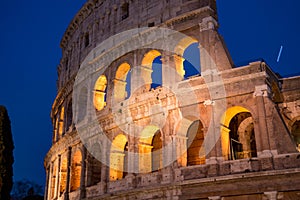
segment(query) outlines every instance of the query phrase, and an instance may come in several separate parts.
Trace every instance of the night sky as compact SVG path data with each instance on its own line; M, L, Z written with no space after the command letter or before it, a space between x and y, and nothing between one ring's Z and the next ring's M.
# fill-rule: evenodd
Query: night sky
M0 42L1 46L0 51L1 66L0 81L0 104L7 107L11 121L15 147L14 154L15 159L14 168L14 180L25 178L33 181L41 185L45 185L45 174L43 166L43 159L51 145L52 129L50 118L50 110L56 94L56 83L57 77L56 68L61 57L60 40L70 21L85 1L81 0L76 1L72 0L10 0L1 2L0 23ZM299 51L300 43L300 28L299 24L300 18L300 1L296 0L217 0L220 28L220 32L224 38L230 53L236 65L241 65L255 59L262 58L269 64L274 71L284 75L300 73ZM279 63L276 62L281 45L283 49Z

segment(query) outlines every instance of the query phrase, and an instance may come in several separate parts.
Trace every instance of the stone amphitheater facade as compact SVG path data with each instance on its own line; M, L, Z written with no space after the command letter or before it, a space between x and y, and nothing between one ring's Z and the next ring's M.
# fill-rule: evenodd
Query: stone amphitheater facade
M51 114L53 125L53 144L45 158L44 165L47 173L45 199L127 199L220 199L224 200L247 199L300 199L300 76L284 78L273 72L269 66L262 60L253 61L244 66L234 66L223 40L218 31L218 21L215 0L88 0L78 12L68 27L61 41L62 57L58 68L57 95L52 107ZM193 54L198 54L200 60L199 73L190 74L185 61L185 50L194 44L198 45ZM160 60L161 80L155 81L152 75L158 68L153 67L156 59Z

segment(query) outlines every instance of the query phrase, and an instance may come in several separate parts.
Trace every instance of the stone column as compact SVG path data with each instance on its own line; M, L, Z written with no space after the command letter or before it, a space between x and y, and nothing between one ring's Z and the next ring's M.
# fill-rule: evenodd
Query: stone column
M46 177L47 183L46 181L45 194L45 200L47 200L51 198L50 196L50 192L51 188L50 189L51 185L51 162L50 164L46 171L47 172Z
M269 136L269 131L267 125L265 102L265 98L268 98L268 87L265 83L265 85L257 86L255 88L254 96L255 98L257 110L257 115L255 119L256 123L257 123L257 127L255 130L255 135L257 146L257 151L258 157L261 163L261 168L264 170L268 170L273 169L272 153L270 149Z
M103 159L105 162L106 163L102 163L101 168L101 184L102 186L101 191L102 189L103 193L106 193L107 191L107 184L109 180L109 166L106 166L109 164L109 160L110 150L108 147L108 142L104 142L106 143L103 143L103 149L105 150L107 150L102 152Z
M200 35L199 39L200 45L200 56L201 70L201 74L206 74L213 70L219 71L232 68L232 61L225 45L222 38L217 31L218 26L218 22L217 21L214 17L210 16L209 16L202 19L201 23L199 23L200 30Z
M148 173L152 171L152 164L151 155L151 151L153 147L151 145L145 144L139 144L139 172L142 173Z
M183 64L184 58L178 55L172 55L171 53L167 52L163 52L162 57L162 82L163 86L168 87L166 88L171 88L178 82L182 80L183 80L185 72L183 66Z
M67 172L66 183L66 187L65 198L64 196L65 200L69 200L70 185L70 181L71 165L71 158L72 148L70 147L68 148L67 163Z
M143 90L147 91L150 90L151 85L152 81L151 75L152 71L153 70L148 67L144 66L136 66L131 69L131 94L133 94L137 92L138 90L138 93L142 92Z
M80 199L84 198L86 194L86 180L85 182L86 178L85 176L86 174L86 166L87 158L86 154L87 156L87 151L85 147L84 146L80 147L82 148L82 158L81 167L80 184Z
M115 103L118 103L122 101L127 98L126 86L127 82L122 80L114 79L114 96L113 96Z
M231 152L230 143L230 137L229 135L230 129L226 128L228 127L222 126L221 129L221 138L222 154L224 159L227 160L228 160L229 156L231 154L230 150Z
M127 181L127 184L128 188L132 188L131 189L135 187L135 171L137 174L139 169L138 166L138 162L139 162L137 157L138 157L136 152L138 152L138 149L136 148L135 139L134 135L129 135L128 142L128 164L128 173L126 177ZM130 132L130 133L135 134L131 132L132 131L130 128Z
M92 180L92 176L91 178L92 174L92 166L90 166L94 163L91 163L92 159L93 159L93 155L91 155L91 154L87 152L86 159L85 163L86 161L85 177L85 183L86 187L91 186Z
M61 168L61 155L58 155L57 171L57 174L56 178L57 176L56 184L55 197L58 197L59 195L59 189L60 185L61 173L60 174Z
M254 95L256 103L257 111L257 115L256 117L259 129L259 134L255 134L260 136L256 138L258 144L257 146L257 150L260 154L261 153L266 150L270 150L269 140L268 135L268 131L266 119L266 115L264 98L268 96L267 92L268 88L268 86L266 85L262 85L260 86L256 86L255 89Z
M176 151L176 148L173 141L173 137L172 132L173 134L172 127L171 129L172 124L171 122L167 122L164 127L162 133L161 137L162 143L162 156L163 154L162 161L163 162L162 169L162 175L163 173L162 179L162 183L170 183L174 179L173 174L173 169L174 163L176 160L175 152L173 151Z
M175 155L177 159L177 164L180 168L181 167L187 166L187 140L188 138L183 136L175 135L177 136L173 136L173 138L175 145L176 149L174 151Z

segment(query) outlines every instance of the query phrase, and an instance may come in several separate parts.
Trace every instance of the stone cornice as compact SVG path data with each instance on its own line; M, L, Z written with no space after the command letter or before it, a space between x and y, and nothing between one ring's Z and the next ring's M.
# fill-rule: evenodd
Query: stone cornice
M196 17L205 12L210 12L208 11L215 12L208 6L200 8L199 9L188 12L168 20L164 22L167 26L171 26L174 25L179 24L188 20L196 18Z
M72 91L75 80L76 75L73 75L65 85L62 89L59 90L52 106L52 108L50 116L53 117L56 112L57 112L58 106L62 104L62 103L66 98Z
M78 12L70 23L65 32L61 41L60 45L63 49L67 47L67 45L73 34L79 27L86 18L92 13L93 13L93 10L98 8L97 5L98 4L102 5L101 4L106 0L88 0ZM166 26L171 26L194 18L205 12L216 12L208 6L207 6L188 12L176 17L174 17L162 23L168 25Z
M63 48L65 48L70 38L74 32L86 18L88 16L92 13L95 7L96 3L103 2L105 1L103 0L88 0L77 13L70 23L65 32L61 41L60 46Z

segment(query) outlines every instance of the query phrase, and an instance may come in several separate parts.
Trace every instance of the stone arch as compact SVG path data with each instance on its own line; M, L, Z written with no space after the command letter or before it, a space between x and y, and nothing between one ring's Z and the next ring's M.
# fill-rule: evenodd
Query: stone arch
M124 62L117 69L114 81L114 100L117 102L119 102L129 97L130 95L130 89L129 92L126 88L127 84L130 84L130 80L128 80L128 79L130 75L130 69L131 69L130 65L126 62Z
M146 173L154 171L161 169L163 165L162 154L162 144L161 133L160 129L156 126L152 125L148 125L150 126L145 127L141 133L139 143L139 168L141 173Z
M291 126L291 135L296 145L297 150L300 152L300 116L298 117L296 117L293 121L292 125Z
M56 180L57 174L57 167L55 163L56 162L53 162L51 174L51 180L50 195L51 199L54 198L55 198L56 194L56 186L57 178Z
M140 74L142 81L143 79L143 84L141 85L145 85L146 89L145 87L146 90L151 90L149 89L154 86L152 84L153 82L152 77L152 73L157 73L153 71L153 67L152 66L154 61L157 57L161 56L161 52L160 52L156 50L150 50L143 56L142 63L141 62L142 66L137 70L140 70L139 74ZM160 76L162 76L162 72L160 69L159 74L160 72Z
M82 165L82 154L80 150L77 150L73 155L71 165L71 173L70 190L73 191L74 191L80 188L81 175Z
M181 79L183 79L186 73L184 63L185 62L184 53L187 48L194 43L198 43L199 42L195 39L191 37L186 37L180 40L175 48L175 53L176 51L177 55L174 55L174 58L176 70L179 75L180 75ZM200 53L199 54L200 56Z
M197 120L193 122L188 129L187 134L187 164L188 166L195 165L205 164L205 149L203 146L204 139L203 126L200 120Z
M151 69L152 68L152 64L155 58L162 55L161 54L159 51L155 50L151 50L147 52L144 56L142 60L142 66L147 67Z
M65 158L62 158L61 162L60 171L60 180L59 195L62 196L62 194L66 192L67 177L67 173L68 165L67 167L68 162L67 161L67 157L63 157Z
M242 152L242 158L246 158L257 157L256 143L255 139L254 128L254 124L253 119L252 117L248 117L241 122L238 128L238 134L240 138L240 143L241 141L243 151Z
M257 156L256 144L254 128L254 124L251 112L247 109L243 107L239 106L233 106L235 107L228 108L222 117L221 122L221 133L222 153L225 159L239 159L255 157Z
M99 111L103 109L106 105L106 95L107 79L105 75L101 75L97 80L94 87L94 105L95 109Z
M151 146L152 144L152 153L151 157L152 171L156 171L162 168L163 167L163 163L162 146L162 136L160 131L157 131L153 136Z
M88 93L88 91L86 87L82 87L79 94L78 105L77 109L78 113L78 117L77 122L81 122L85 117L87 113L87 103L88 97L87 99L88 95L87 97Z
M188 152L187 152L189 145L190 147L189 143L193 142L193 138L195 138L195 136L189 138L191 139L188 141L189 136L188 133L190 128L193 124L194 122L199 121L199 122L202 126L202 130L203 132L205 128L204 127L203 119L199 118L201 117L192 116L188 115L183 118L175 125L176 143L176 149L177 161L179 166L187 166L188 154Z
M58 136L59 122L59 116L57 115L56 114L54 124L53 139L53 143L57 142L58 140Z
M183 55L183 59L184 59L183 63L184 73L184 79L197 75L199 75L201 71L200 60L200 55L199 44L198 42L194 42L185 48Z
M125 135L123 134L118 134L113 140L111 145L110 156L110 180L113 181L121 179L126 175L128 164L128 141Z
M67 131L71 129L70 128L72 125L73 117L72 104L72 100L70 100L67 106L66 119L66 127Z
M65 109L63 105L60 110L59 118L58 127L58 132L60 138L64 133L64 125Z

